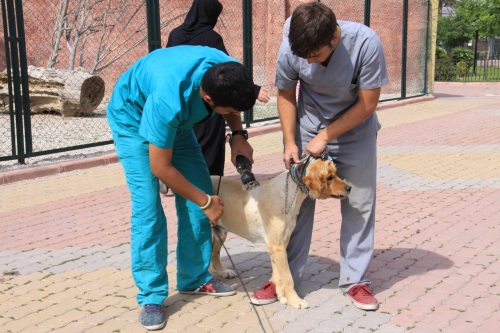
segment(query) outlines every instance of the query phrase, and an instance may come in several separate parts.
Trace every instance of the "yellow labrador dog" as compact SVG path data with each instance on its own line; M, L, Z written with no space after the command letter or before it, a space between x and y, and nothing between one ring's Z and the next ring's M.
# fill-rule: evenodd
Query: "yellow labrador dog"
M305 308L309 305L297 295L289 267L286 249L292 233L296 225L296 219L304 199L308 196L314 199L323 199L332 198L343 199L349 194L351 187L336 175L336 166L330 159L303 158L299 164L295 164L287 171L270 180L262 181L260 186L248 191L243 191L241 181L212 176L214 194L218 193L224 202L224 213L215 230L219 236L213 235L213 247L211 263L211 270L220 276L227 278L234 277L235 273L231 270L224 267L220 260L220 251L227 234L221 231L231 232L255 243L265 243L271 258L272 270L272 277L271 281L275 284L278 297L281 303L290 305L296 308Z

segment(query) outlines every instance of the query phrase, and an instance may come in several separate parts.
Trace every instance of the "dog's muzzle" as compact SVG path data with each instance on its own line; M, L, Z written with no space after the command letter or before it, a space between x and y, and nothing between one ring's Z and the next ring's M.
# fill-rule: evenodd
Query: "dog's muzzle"
M330 197L334 198L339 199L341 200L346 198L349 194L352 188L350 185L348 185L344 188L346 193L344 196L343 194L333 195Z

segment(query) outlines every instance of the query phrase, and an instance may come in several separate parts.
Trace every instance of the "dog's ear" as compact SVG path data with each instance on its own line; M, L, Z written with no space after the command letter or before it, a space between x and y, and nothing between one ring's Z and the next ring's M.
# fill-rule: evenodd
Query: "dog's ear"
M307 169L307 174L303 178L304 184L308 187L309 191L309 196L314 199L320 197L324 187L327 183L326 178L328 174L328 164L322 163L315 163L316 161L310 164Z

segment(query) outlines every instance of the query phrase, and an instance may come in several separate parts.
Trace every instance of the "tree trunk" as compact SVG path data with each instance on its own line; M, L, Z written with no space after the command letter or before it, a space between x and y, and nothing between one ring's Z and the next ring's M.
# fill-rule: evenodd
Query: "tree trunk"
M83 69L79 68L75 70L59 70L44 68L39 68L28 66L28 76L31 113L57 112L63 116L86 116L91 115L103 99L105 90L104 80L98 76L91 75ZM6 70L0 74L0 104L3 103L4 107L8 105L8 92L7 77Z

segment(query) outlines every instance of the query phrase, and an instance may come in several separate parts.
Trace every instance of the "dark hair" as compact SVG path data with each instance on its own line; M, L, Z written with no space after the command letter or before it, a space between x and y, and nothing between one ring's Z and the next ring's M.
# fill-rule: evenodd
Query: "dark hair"
M250 110L254 105L256 100L255 89L255 85L249 72L243 65L237 62L223 62L212 66L207 70L202 79L202 88L211 98L215 106L227 107L231 107L239 111L243 111Z
M288 36L291 49L294 55L302 58L306 58L312 53L317 51L323 47L330 44L337 29L337 23L336 16L330 8L320 2L300 4L294 11L291 18L289 34Z

